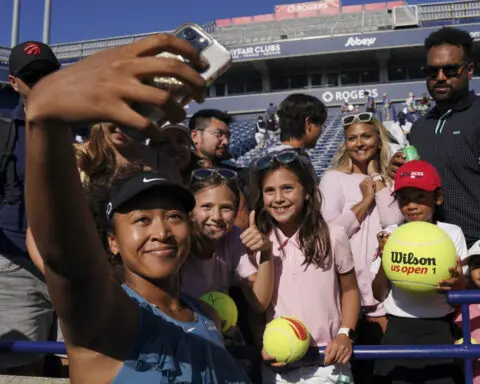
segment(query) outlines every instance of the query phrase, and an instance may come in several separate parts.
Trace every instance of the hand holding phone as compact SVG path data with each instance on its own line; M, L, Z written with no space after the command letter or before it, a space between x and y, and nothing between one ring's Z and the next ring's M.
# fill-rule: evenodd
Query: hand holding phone
M190 23L186 23L172 33L177 37L189 42L200 54L202 59L208 63L208 67L204 70L199 72L206 82L208 87L219 77L226 72L231 65L232 61L232 57L230 51L222 45L200 27L200 26ZM192 90L181 81L172 77L154 77L146 82L147 84L169 91L177 103L181 105L187 105L191 100ZM159 108L152 105L138 104L134 106L135 110L156 123L162 122L164 115L163 111ZM156 56L160 58L174 58L182 62L189 64L188 60L179 55L177 55L167 52L163 52Z

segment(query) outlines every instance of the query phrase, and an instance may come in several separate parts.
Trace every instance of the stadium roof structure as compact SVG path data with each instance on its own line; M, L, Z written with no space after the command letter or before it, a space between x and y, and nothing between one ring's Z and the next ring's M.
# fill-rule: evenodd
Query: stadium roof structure
M260 43L268 43L289 40L295 40L393 30L399 28L475 22L480 21L480 0L475 0L452 2L431 3L416 5L406 5L403 0L359 5L353 5L340 7L337 0L325 0L327 8L318 8L318 2L284 5L276 7L275 13L270 14L217 20L203 26L216 38L228 47ZM152 34L151 33L51 45L59 58L65 60L82 58L103 49L128 44ZM0 47L0 60L8 58L10 48Z

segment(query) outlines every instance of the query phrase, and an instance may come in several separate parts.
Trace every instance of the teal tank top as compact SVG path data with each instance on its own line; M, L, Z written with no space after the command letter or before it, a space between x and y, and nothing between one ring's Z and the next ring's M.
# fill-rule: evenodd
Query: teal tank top
M248 376L225 349L222 338L213 321L206 316L193 298L183 295L182 300L195 313L195 322L180 322L170 317L148 302L136 292L124 284L123 288L130 297L139 304L139 327L136 342L131 354L125 361L114 380L111 384L131 384L135 383L150 384L195 384L200 383L223 384L239 384L250 383Z

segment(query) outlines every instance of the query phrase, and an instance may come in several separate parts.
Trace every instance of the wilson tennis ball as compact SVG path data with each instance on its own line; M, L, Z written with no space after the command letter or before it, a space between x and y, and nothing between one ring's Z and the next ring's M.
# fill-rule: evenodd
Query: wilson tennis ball
M220 318L224 324L222 332L226 332L229 328L235 326L238 320L238 310L236 305L232 298L226 294L221 292L210 292L201 296L199 299L211 305L217 312Z

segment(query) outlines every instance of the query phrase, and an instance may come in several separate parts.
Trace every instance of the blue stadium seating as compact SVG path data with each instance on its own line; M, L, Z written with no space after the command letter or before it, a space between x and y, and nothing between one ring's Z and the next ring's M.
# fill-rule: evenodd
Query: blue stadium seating
M338 148L341 144L343 140L343 130L341 124L341 115L335 115L328 118L324 125L322 134L315 148L308 151L313 165L318 176L321 176L325 170L329 167L334 156ZM255 142L254 138L255 128L255 119L245 124L253 127L252 135L253 139L253 146L249 146L252 148L235 159L237 166L247 167L252 160L266 154L270 148L280 144L279 137L275 135L270 135L262 149L255 148ZM240 147L236 141L232 140L232 154ZM232 136L239 137L235 127L232 124Z

